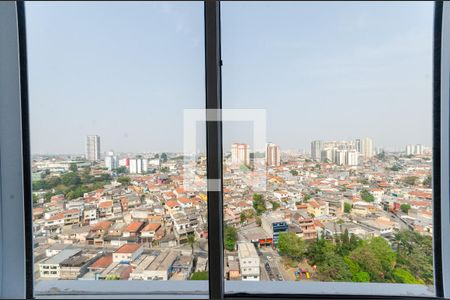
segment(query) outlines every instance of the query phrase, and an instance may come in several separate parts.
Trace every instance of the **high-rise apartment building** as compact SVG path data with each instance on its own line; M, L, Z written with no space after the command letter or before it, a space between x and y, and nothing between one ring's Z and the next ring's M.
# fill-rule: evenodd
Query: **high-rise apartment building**
M373 147L373 143L372 139L365 137L367 138L363 138L361 142L361 153L363 157L367 159L373 157L374 153Z
M346 165L346 157L347 151L345 150L335 150L333 154L334 157L333 162L334 162L338 165Z
M355 142L355 148L358 153L361 153L362 151L361 143L361 139L356 139Z
M345 166L354 166L358 165L358 158L359 154L356 148L362 144L357 141L359 140L343 141L320 141L319 140L311 142L311 147L312 153L315 153L321 147L320 155L316 159L326 163L334 163L338 165ZM317 155L319 154L314 154L313 157Z
M280 166L281 162L280 155L280 147L277 145L272 143L268 143L266 147L266 162L267 166Z
M118 158L119 157L115 156L113 151L109 151L105 157L105 167L109 169L107 170L111 170L110 171L118 168Z
M348 150L346 153L346 165L350 166L354 166L358 165L358 151L356 150Z
M100 137L97 135L89 135L86 137L85 158L90 161L96 161L100 160Z
M129 160L129 173L132 174L139 174L146 173L148 170L148 159L136 158Z
M321 159L322 152L323 148L323 141L319 140L314 140L316 141L311 142L311 158L316 161L320 161Z
M250 155L249 146L248 144L234 143L233 142L231 149L231 154L232 164L236 166L243 165L249 165L250 163Z
M406 148L406 154L409 155L422 155L424 151L424 149L423 145L419 144L415 144L417 145L407 145Z
M333 162L333 149L328 148L321 151L320 160L322 162L326 162L328 163Z

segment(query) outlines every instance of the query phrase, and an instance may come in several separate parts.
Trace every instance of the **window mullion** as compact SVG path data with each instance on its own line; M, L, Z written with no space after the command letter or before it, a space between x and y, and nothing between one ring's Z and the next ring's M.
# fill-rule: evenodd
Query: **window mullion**
M222 177L222 131L221 110L222 106L221 97L221 68L220 45L220 5L219 1L209 0L205 0L205 57L206 79L206 110L208 113L206 124L207 166L207 173L208 189L207 193L208 201L208 220L209 288L210 298L215 299L222 299L224 294L224 287L223 276L224 272L223 261L223 206ZM213 117L213 119L207 119Z

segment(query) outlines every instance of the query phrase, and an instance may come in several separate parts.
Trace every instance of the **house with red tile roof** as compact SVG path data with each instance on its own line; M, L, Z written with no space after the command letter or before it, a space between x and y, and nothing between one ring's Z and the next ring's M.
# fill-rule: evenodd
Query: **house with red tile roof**
M142 228L144 227L145 223L143 222L138 221L134 221L127 225L123 232L123 237L133 237L138 236Z
M139 244L133 244L135 243L131 244L126 244L117 249L112 255L113 255L113 262L118 262L116 263L125 262L130 262L138 257L143 253L143 246Z
M165 208L168 212L175 211L179 210L181 207L180 203L178 201L174 200L169 200L164 204Z
M108 254L99 258L92 264L88 267L89 272L93 272L97 273L101 272L111 265L113 261L112 254Z
M141 238L146 239L151 239L155 238L156 234L156 233L161 227L161 223L148 223L141 231Z
M192 200L185 197L182 197L178 199L178 201L183 209L184 208L192 207Z
M99 216L101 218L108 217L112 216L113 212L113 201L111 200L107 200L99 202L98 206Z

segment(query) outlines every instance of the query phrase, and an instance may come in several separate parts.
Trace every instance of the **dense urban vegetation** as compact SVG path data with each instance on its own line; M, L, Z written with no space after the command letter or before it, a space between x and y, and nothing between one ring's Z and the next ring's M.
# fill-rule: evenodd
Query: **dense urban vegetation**
M292 232L280 234L278 245L279 252L292 267L304 262L316 269L315 276L322 281L379 282L421 284L433 284L432 237L423 236L416 232L410 231L402 231L396 234L391 246L383 237L375 237L364 240L359 239L354 235L350 235L346 229L342 234L336 236L332 239L319 238L312 242L306 242Z
M107 174L102 174L94 176L90 174L91 172L90 168L86 168L82 170L78 170L75 164L71 164L69 172L65 173L60 176L51 176L46 172L42 173L42 179L37 181L33 182L33 191L48 190L44 197L45 202L48 202L53 195L64 195L66 199L73 199L84 196L84 194L103 187L105 185L110 184L111 179L111 175ZM36 202L39 200L38 197L34 197L32 201Z
M363 189L360 193L361 198L363 201L370 202L374 202L375 198L374 197L367 189Z

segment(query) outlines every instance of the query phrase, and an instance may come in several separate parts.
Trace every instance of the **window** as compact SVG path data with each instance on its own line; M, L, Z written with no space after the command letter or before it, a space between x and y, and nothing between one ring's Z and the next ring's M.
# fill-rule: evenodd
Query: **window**
M301 294L311 282L316 289L324 282L333 287L329 293L351 292L337 282L376 282L370 290L355 290L357 294L369 293L407 295L434 295L433 251L432 152L432 111L433 3L285 2L223 2L222 7L223 106L226 111L252 108L263 109L266 114L266 129L257 136L255 122L224 123L224 215L225 227L225 261L237 261L236 269L242 273L255 270L262 281L259 285L235 282L240 276L226 275L225 293L273 293L280 281L284 281L283 292ZM255 268L245 268L244 256L255 256ZM387 286L392 283L405 284L392 289ZM260 173L263 179L258 182L252 180Z
M9 298L151 298L298 298L321 295L325 297L448 298L450 278L450 222L449 170L450 6L444 2L247 2L207 2L0 2L0 249L0 298Z
M185 162L193 163L200 174L206 166L204 143L199 143L196 153L185 153L183 147L183 110L204 107L203 24L203 4L196 2L157 2L59 3L34 2L26 4L29 86L31 156L34 226L34 261L38 265L49 260L72 267L79 267L76 275L70 278L98 285L92 280L140 280L155 272L165 276L148 276L163 280L186 281L207 274L207 221L206 176L195 176L196 189L188 189L183 181L183 167ZM38 266L35 270L35 296L41 296L51 292L53 283L57 288L59 283L40 278ZM190 281L186 285L192 285L207 294L206 282ZM60 249L56 255L44 256L47 247ZM204 129L199 125L198 141L204 140ZM172 284L170 289L182 291L183 287ZM57 279L67 279L61 275Z

